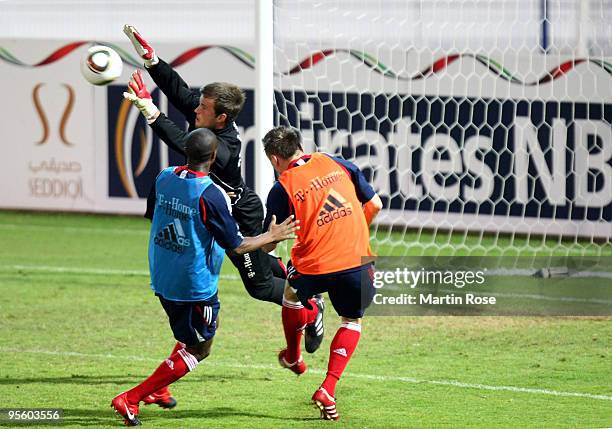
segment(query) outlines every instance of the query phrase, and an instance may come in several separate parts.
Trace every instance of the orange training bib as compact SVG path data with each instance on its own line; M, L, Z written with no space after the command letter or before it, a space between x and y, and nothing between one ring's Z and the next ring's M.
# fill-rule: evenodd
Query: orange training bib
M373 256L369 244L369 230L360 202L357 197L355 188L348 171L327 155L315 152L307 163L288 169L280 175L279 181L286 191L294 209L296 218L300 220L300 226L295 243L291 251L291 260L298 272L305 274L326 274L361 266L363 263L361 257Z

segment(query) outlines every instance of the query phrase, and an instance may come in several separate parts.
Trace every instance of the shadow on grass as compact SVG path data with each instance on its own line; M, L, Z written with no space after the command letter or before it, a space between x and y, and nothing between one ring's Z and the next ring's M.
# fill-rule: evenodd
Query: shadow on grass
M143 381L148 375L129 375L97 375L93 376L83 375L75 375L60 377L48 377L24 378L8 377L0 378L0 386L5 385L47 384L70 384L93 385L111 384L122 385L135 385ZM180 380L181 384L187 383L226 382L236 382L236 376L213 374L195 374L191 377L185 377ZM266 376L256 377L252 376L243 376L241 380L247 379L250 381L271 381Z
M148 415L144 418L153 422L158 419L171 420L179 420L185 418L209 419L235 417L245 417L262 418L283 421L301 421L318 420L318 418L290 417L246 411L240 408L226 407L221 407L207 408L203 405L202 409L192 410L176 410Z

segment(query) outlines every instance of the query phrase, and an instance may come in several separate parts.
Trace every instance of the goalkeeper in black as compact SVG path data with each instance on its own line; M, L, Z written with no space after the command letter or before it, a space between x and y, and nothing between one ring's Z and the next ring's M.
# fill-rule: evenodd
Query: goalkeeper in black
M218 141L217 156L209 174L214 183L220 187L232 198L232 214L244 236L256 236L262 232L264 212L262 203L256 193L246 186L240 172L240 151L242 143L234 121L242 109L245 99L242 90L235 85L222 82L209 83L199 90L191 89L171 66L157 57L153 49L133 26L126 25L123 30L143 60L146 69L153 80L170 101L186 118L190 131L197 128L207 128L214 132ZM227 251L228 256L239 272L243 283L249 294L256 299L282 305L286 272L280 259L259 250L241 255ZM173 122L155 106L139 72L135 72L124 96L140 110L157 136L171 148L184 155L184 148L188 133ZM305 349L313 353L323 340L322 315L313 324L305 329ZM313 303L323 310L323 299L317 296ZM145 217L151 218L153 213L146 213Z

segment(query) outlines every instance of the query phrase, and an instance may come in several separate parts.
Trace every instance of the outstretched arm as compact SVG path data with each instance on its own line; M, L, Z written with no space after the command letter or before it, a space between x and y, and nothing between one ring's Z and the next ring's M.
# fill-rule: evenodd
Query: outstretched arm
M182 129L175 123L162 113L160 113L158 117L150 125L155 134L172 149L179 153L185 155L184 148L187 140L188 134L185 130Z
M192 125L195 120L195 110L199 104L200 92L196 89L191 89L176 71L168 64L160 59L157 65L147 69L154 82L167 97L170 102L184 115L187 121Z
M189 133L181 128L164 114L160 113L155 121L149 124L158 137L172 149L179 153L185 155L184 149ZM226 143L223 139L218 139L218 143L217 154L215 160L215 164L216 168L223 169L228 163L232 155L229 150Z
M264 220L263 229L266 230L270 227L274 216L280 220L284 220L293 215L293 209L288 196L285 190L277 180L271 188L266 201L266 216ZM271 243L261 248L264 252L268 253L272 251L276 248L276 243Z
M128 86L128 91L123 94L125 98L133 103L141 112L155 133L172 149L184 155L184 148L188 134L165 115L159 111L153 102L151 96L146 87L142 79L140 70L133 73Z
M203 193L201 199L201 211L204 224L211 233L220 246L229 251L240 254L247 253L268 244L294 238L295 233L299 228L298 221L294 221L293 216L289 217L282 223L276 225L276 217L272 218L267 232L254 237L244 237L240 234L237 223L231 215L231 210L229 198L221 189L216 186L209 186Z
M132 102L141 112L155 133L163 141L172 149L184 155L184 148L188 135L188 133L171 120L156 107L143 81L141 73L139 70L132 73L132 77L128 85L128 90L123 93L124 98ZM220 138L219 145L215 162L216 168L223 169L228 163L232 155L224 139Z
M293 239L297 230L299 230L299 220L295 220L292 215L279 224L276 224L276 217L272 215L272 221L267 232L261 234L255 237L245 237L240 245L232 250L236 253L241 254L250 252L259 248L265 249L272 244L276 245L279 242L289 239Z
M141 57L147 70L156 84L176 108L183 114L191 125L195 119L194 109L199 105L199 91L191 89L187 84L171 66L158 58L153 48L132 25L125 25L123 30L132 43L136 51Z

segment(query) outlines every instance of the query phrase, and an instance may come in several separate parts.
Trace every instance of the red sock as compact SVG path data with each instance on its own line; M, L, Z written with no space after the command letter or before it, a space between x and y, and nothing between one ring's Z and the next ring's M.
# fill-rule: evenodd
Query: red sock
M282 317L283 326L287 345L287 351L284 358L290 363L297 362L301 355L301 340L304 327L308 324L314 322L319 310L314 300L310 300L312 306L312 310L308 310L299 302L293 302L287 301L283 296Z
M331 343L330 348L330 355L327 374L325 379L321 386L332 396L335 397L335 389L337 381L341 376L349 361L359 341L361 330L361 325L356 323L348 322L342 323Z
M168 387L169 386L165 386L153 393L156 395L162 396L169 395L170 395L170 393ZM170 355L171 356L175 353L184 348L185 348L185 344L177 341Z
M133 404L137 404L145 397L172 383L182 377L197 366L198 362L196 358L185 350L181 349L173 354L163 362L160 365L149 377L140 384L127 392L127 400Z
M305 309L301 303L290 302L283 298L281 315L287 346L285 357L288 363L296 363L301 355L301 339L303 330L306 324L307 316Z

